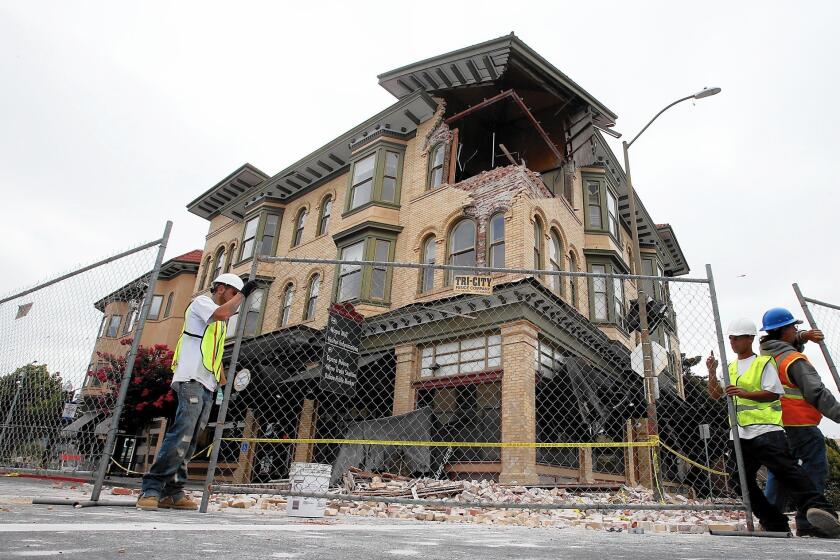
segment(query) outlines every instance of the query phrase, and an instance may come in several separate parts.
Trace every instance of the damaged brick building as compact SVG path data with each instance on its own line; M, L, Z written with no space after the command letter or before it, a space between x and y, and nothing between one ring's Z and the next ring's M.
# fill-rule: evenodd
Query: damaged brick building
M243 165L188 205L189 211L210 221L195 293L207 290L215 269L247 276L256 255L447 264L601 273L686 274L689 268L670 225L656 225L638 200L643 271L632 271L629 213L623 171L599 130L614 126L617 116L513 34L402 67L379 76L379 84L396 97L396 103L274 175ZM421 435L442 441L499 441L506 442L623 440L631 418L645 415L640 382L628 369L638 335L631 322L636 284L566 276L494 273L492 296L454 293L451 272L369 266L258 262L257 276L262 288L251 298L246 316L232 319L229 334L239 320L246 321L240 365L252 371L252 382L230 405L239 436L274 438L345 438L349 433L377 435L377 426L400 430L394 419L425 410ZM409 460L409 471L530 483L570 478L624 481L627 458L619 452L596 453L567 449L441 447ZM324 330L331 302L350 302L366 320L355 394L341 398L318 389ZM241 481L283 477L290 461L335 462L346 449L327 444L255 445L246 450L231 441L221 452ZM646 290L663 311L652 336L668 351L670 367L660 387L678 396L683 392L678 339L665 285L653 283ZM611 399L628 397L636 399L620 418L612 413Z

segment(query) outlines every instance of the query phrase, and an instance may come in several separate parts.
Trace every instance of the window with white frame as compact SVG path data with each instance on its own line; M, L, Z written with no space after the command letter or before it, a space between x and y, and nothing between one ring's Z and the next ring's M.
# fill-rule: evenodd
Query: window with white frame
M307 297L305 305L304 316L303 318L305 321L314 318L317 307L317 302L320 291L321 275L316 273L310 279L307 292Z
M422 247L422 260L423 264L434 265L436 256L436 239L433 235L426 238ZM420 289L421 293L432 290L434 286L434 282L435 268L427 267L420 270L421 278Z
M553 271L562 271L562 257L563 253L560 238L556 231L552 230L550 235L549 252L549 268ZM563 278L559 275L552 275L550 281L552 289L557 295L563 295Z
M252 257L254 253L255 241L260 218L257 216L247 221L244 230L241 254L240 256L240 260L244 260Z
M439 186L443 183L443 173L445 150L445 143L439 143L433 148L430 160L428 184L428 189L433 189Z
M537 358L537 368L540 375L547 378L551 378L564 367L563 365L567 359L567 354L552 345L542 340L538 340L538 346L535 350Z
M355 162L353 169L353 173L350 194L350 203L349 208L354 209L363 205L371 201L372 197L376 157L375 153L367 156Z
M307 212L306 208L301 208L297 215L295 222L295 228L291 245L292 247L296 247L301 243L305 226L307 216Z
M606 189L607 209L608 228L610 233L618 240L618 215L617 200L614 194L608 189Z
M608 297L607 284L607 278L603 276L598 276L591 279L593 296L592 300L594 319L597 321L607 321L609 318ZM598 274L606 274L608 268L604 265L598 264L593 264L590 268L590 272Z
M153 295L150 308L148 315L148 320L158 320L160 317L161 311L163 304L164 295Z
M501 368L501 335L488 335L469 338L426 346L421 349L420 377L446 377L456 375L474 373Z
M476 228L475 223L470 219L463 219L453 229L449 237L449 252L447 262L448 265L460 266L474 266L476 263ZM447 271L447 285L451 284L453 276L457 274L467 274L469 271L459 271L454 273L451 271Z
M362 279L362 269L361 265L351 264L341 264L339 271L337 301L341 302L359 299L361 295ZM362 240L342 248L340 254L340 259L344 261L361 261L364 253L365 241Z
M280 322L280 326L288 326L294 294L294 285L290 283L285 286L282 298L282 308Z
M106 334L107 337L112 338L116 337L119 331L119 327L122 319L122 315L114 315L110 317Z
M503 213L496 213L490 219L490 228L488 259L490 267L501 268L505 268L505 225Z
M597 182L587 182L587 208L590 227L594 229L602 229L601 211L600 190L600 184Z
M168 317L171 315L173 304L174 296L174 292L170 292L167 298L166 305L164 309L164 318Z
M224 247L220 247L215 256L214 263L214 269L212 275L211 281L216 278L222 273L223 267L223 260L225 251Z
M332 197L327 195L322 202L320 210L320 214L317 231L316 235L321 235L327 233L332 207Z

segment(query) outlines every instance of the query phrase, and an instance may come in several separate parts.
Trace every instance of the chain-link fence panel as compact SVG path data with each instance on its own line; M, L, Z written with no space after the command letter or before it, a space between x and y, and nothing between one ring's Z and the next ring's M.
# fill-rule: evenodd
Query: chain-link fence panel
M840 357L840 305L825 302L804 296L797 284L792 284L804 313L811 327L822 331L825 337L819 344L821 350L838 391L840 391L840 378L836 365Z
M139 310L161 242L155 241L118 254L4 298L0 304L0 442L0 468L74 473L79 476L88 476L97 469L111 424L121 378L125 369L130 340L139 328Z
M552 486L611 489L642 488L704 499L733 497L726 475L728 428L724 403L709 398L702 356L719 347L708 280L614 275L608 262L592 265L589 273L539 270L468 268L357 260L345 250L345 261L261 256L251 275L262 283L228 327L229 337L244 333L230 372L233 383L211 474L216 489L248 492L339 493L362 500L439 498L467 493L476 500L504 500L493 488ZM649 404L640 331L647 322L651 347L649 358L653 403ZM647 294L645 320L640 317L639 288ZM305 507L305 500L292 498L288 508Z

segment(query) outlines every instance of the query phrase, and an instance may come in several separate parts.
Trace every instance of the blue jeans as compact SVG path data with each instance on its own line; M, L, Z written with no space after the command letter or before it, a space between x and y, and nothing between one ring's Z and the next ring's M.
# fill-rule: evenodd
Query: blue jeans
M143 476L141 495L163 498L170 496L177 500L183 493L183 488L187 480L187 464L195 452L198 436L207 424L213 403L214 394L197 381L173 383L173 390L178 394L178 404L175 419L165 435L162 445L148 473Z
M802 463L802 468L807 474L820 494L824 494L828 471L826 448L823 434L817 426L805 426L803 427L785 427L789 445L793 456ZM789 501L789 493L771 472L768 477L765 489L765 494L769 502L784 512ZM804 516L797 515L796 522L798 529L806 529L812 527Z

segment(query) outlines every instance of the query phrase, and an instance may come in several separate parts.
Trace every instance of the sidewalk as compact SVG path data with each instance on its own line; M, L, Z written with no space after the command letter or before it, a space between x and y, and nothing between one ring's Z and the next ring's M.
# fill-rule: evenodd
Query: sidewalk
M635 558L742 558L746 549L749 557L782 557L793 560L840 554L840 541L809 539L775 539L716 537L706 534L648 533L641 535L571 528L541 528L428 522L346 516L312 520L288 518L283 511L227 508L206 514L168 511L146 512L129 507L100 507L77 509L71 507L31 505L31 497L89 498L84 488L58 487L47 481L5 477L0 479L0 558L47 556L93 560L102 558L159 557L175 560L216 556L247 559L280 558L324 559L341 558L393 558L403 556L423 556L430 558L498 560L519 557L543 559L572 558L580 560ZM102 495L111 499L110 489Z

